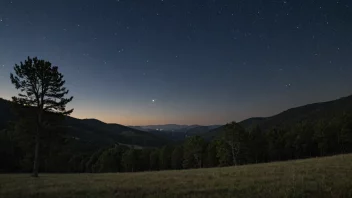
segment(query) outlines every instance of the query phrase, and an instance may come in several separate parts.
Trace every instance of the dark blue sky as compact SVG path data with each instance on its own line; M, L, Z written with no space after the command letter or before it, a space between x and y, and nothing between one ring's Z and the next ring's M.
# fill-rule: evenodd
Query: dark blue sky
M66 0L59 1L38 0L0 0L0 97L9 98L17 92L10 83L9 75L15 63L25 60L27 56L37 56L59 66L60 71L64 74L71 94L75 97L70 106L76 109L72 116L83 118L96 118L108 122L113 122L130 125L176 123L181 124L222 124L234 120L238 121L253 116L269 116L289 108L309 103L335 99L352 93L352 2L348 0L179 0Z

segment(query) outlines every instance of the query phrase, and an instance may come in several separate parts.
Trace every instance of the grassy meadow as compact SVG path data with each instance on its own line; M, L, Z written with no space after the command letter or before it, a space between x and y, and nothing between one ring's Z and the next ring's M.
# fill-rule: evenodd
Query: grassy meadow
M0 198L25 197L46 197L54 198L77 197L163 197L167 198L176 197L202 198L207 197L287 197L315 197L319 198L330 197L352 197L352 155L339 155L339 156L273 163L232 167L174 171L131 173L89 174L41 174L39 178L33 178L26 174L6 174L0 175Z

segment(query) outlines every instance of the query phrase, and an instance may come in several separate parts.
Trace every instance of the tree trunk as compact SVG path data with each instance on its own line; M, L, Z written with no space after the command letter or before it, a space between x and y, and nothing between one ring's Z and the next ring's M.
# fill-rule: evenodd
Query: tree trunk
M37 130L35 138L35 147L34 154L33 171L32 176L34 177L38 177L39 165L39 156L40 138L41 120L41 110L39 110L38 118L37 123Z
M232 155L233 165L237 166L236 165L236 158L234 149L234 145L232 143L231 145Z
M37 132L35 139L35 144L34 159L33 168L33 172L32 176L34 177L38 177L39 161L39 154L40 138L40 132L38 127Z

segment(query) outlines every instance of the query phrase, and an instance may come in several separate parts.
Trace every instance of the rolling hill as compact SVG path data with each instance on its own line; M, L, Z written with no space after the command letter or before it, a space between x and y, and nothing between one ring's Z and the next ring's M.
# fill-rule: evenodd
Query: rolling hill
M224 126L217 127L217 125L211 126L187 125L176 125L172 124L166 125L137 126L129 127L117 124L108 124L95 119L78 119L67 116L63 126L70 136L81 142L99 147L103 145L110 145L115 143L119 143L137 145L144 147L152 147L164 145L172 141L183 141L187 136L200 135L208 140L220 135ZM259 126L263 131L275 127L283 127L293 125L302 121L309 122L325 121L331 119L345 112L352 112L352 95L331 101L311 104L286 110L279 114L269 117L257 117L244 120L239 123L244 127L248 129L254 126ZM14 115L11 112L11 102L0 98L0 130L6 127L8 121L15 119ZM156 129L166 129L161 131Z
M8 121L14 119L14 115L12 114L11 107L11 102L0 98L0 130L6 128L8 124Z
M79 119L71 117L66 117L62 124L61 129L65 131L65 134L75 140L79 143L95 149L104 146L113 145L111 144L119 143L131 145L136 145L144 147L156 147L161 146L168 143L168 140L154 134L139 130L130 128L122 125L116 124L108 124L98 120L94 119ZM12 112L11 107L11 102L0 98L0 130L5 129L10 121L12 121L16 119Z
M250 118L239 122L243 127L248 129L255 126L258 126L264 131L274 127L284 127L293 125L303 121L306 122L313 123L319 121L327 121L335 117L344 113L352 113L352 95L335 100L326 102L310 104L294 108L289 109L278 114L270 117L260 117ZM205 138L209 139L213 138L219 135L222 131L224 126L222 126L201 135Z

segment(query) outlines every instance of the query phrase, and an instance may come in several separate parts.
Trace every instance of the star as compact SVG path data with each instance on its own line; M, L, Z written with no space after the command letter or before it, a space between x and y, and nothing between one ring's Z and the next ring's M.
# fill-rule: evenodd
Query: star
M103 67L108 82L100 84L103 97L110 96L108 90L113 90L118 86L122 93L127 90L126 101L133 96L141 98L136 106L147 106L156 108L171 103L165 110L170 111L177 107L185 109L184 114L192 109L186 109L184 104L191 106L200 96L204 97L204 102L195 105L203 112L199 112L200 117L212 111L201 105L222 105L221 109L233 104L231 98L236 96L235 90L221 94L225 89L224 85L238 84L243 85L244 94L253 94L253 102L258 102L257 91L248 89L267 79L258 94L267 94L264 90L278 91L272 95L279 98L280 91L307 94L314 86L316 81L322 82L318 86L325 87L330 79L337 86L352 82L348 75L350 68L345 66L345 76L338 76L335 72L348 63L348 52L352 50L351 28L345 28L350 21L348 15L352 5L349 0L322 1L314 0L309 1L275 0L256 5L244 0L238 2L213 0L205 1L179 1L157 0L153 3L146 1L110 0L103 4L98 4L93 1L87 1L83 4L62 1L53 19L45 10L50 10L50 4L43 4L39 7L29 1L22 1L21 5L32 12L19 12L15 15L7 15L21 1L11 0L3 0L6 4L3 9L12 8L7 11L0 12L0 26L4 31L0 32L12 45L6 46L0 45L9 57L0 63L0 75L9 72L12 62L21 62L21 53L16 49L21 41L21 32L27 31L28 43L33 49L30 55L44 56L54 63L62 64L68 75L68 84L72 80L92 81L99 81L102 75L90 75ZM86 85L76 94L77 98L85 96L78 94L91 91ZM282 107L290 103L292 99L287 99L274 108ZM85 65L85 69L72 68L67 65ZM235 119L241 119L241 112L236 112ZM222 96L212 98L211 92ZM178 95L187 96L179 102ZM76 77L71 76L77 72L83 74ZM117 70L121 72L117 78L114 74ZM42 17L38 17L35 13L43 13ZM349 91L344 87L337 91ZM323 77L332 72L327 80ZM40 27L38 31L33 31L36 26ZM333 13L341 13L334 18ZM328 87L335 93L334 87ZM5 86L0 83L0 90ZM250 96L241 95L242 99ZM255 109L259 112L264 109ZM212 122L217 120L208 119Z

